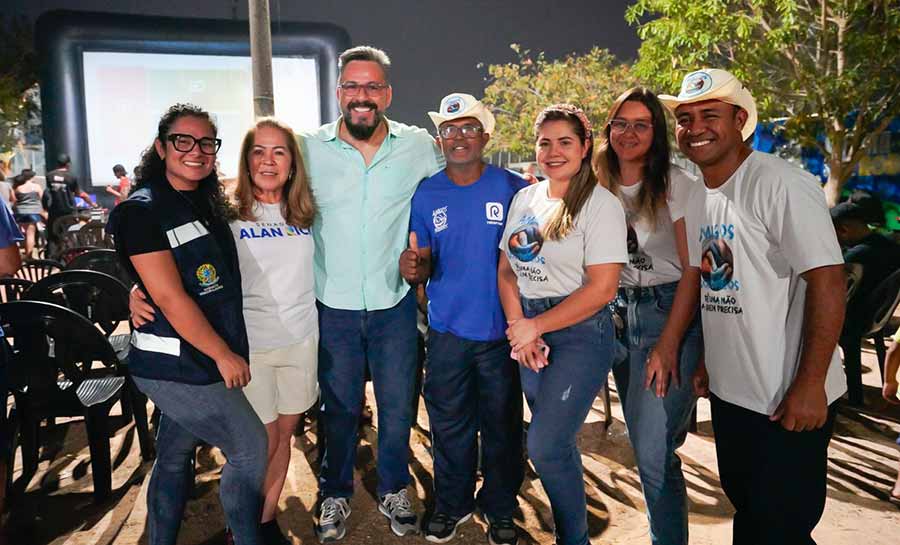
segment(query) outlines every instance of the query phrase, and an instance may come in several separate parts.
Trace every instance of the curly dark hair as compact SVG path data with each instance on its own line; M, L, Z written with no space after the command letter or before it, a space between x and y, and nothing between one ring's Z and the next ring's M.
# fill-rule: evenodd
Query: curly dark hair
M142 153L139 164L135 169L135 182L132 187L131 193L155 181L165 180L165 160L156 152L155 141L165 142L172 125L179 119L183 117L193 117L201 119L209 123L215 136L218 130L216 123L208 112L193 104L187 103L177 103L167 109L160 119L155 139ZM215 169L199 183L199 189L207 193L211 203L214 216L221 217L229 221L237 218L237 212L226 196Z

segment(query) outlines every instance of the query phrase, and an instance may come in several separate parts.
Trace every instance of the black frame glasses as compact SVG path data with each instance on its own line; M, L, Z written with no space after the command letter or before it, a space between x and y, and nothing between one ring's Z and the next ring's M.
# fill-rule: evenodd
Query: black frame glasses
M380 83L370 82L365 84L361 84L353 81L339 83L338 87L348 96L357 96L363 88L366 90L366 94L370 96L379 96L383 94L390 85L386 83Z
M456 138L459 135L467 139L473 139L478 137L484 130L482 127L474 125L464 125L462 126L449 125L438 128L438 134L441 138L448 139Z
M222 145L222 140L218 138L210 138L206 137L198 139L191 135L180 133L172 133L167 136L166 140L172 143L175 150L184 153L189 153L199 144L200 152L206 155L216 155ZM191 146L185 147L189 141Z

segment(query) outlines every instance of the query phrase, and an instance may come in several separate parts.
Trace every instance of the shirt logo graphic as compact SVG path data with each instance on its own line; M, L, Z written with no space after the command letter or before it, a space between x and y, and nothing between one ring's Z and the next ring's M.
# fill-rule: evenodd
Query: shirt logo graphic
M218 280L217 272L213 265L206 263L197 268L196 274L201 286L206 287L215 284Z
M494 202L486 202L485 205L486 218L489 223L502 222L504 217L504 211L502 203Z
M445 230L448 226L447 208L446 206L433 210L432 214L435 233Z
M212 264L206 263L199 266L196 270L195 275L202 289L199 295L203 296L219 290L223 287L220 282L216 269Z

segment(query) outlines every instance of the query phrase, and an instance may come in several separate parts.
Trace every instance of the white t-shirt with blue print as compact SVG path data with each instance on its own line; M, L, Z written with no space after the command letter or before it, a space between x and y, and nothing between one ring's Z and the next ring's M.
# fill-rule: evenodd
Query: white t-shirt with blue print
M237 249L242 281L243 310L251 353L268 351L299 343L318 333L317 312L315 301L313 262L314 242L309 230L287 225L282 215L280 205L257 202L254 208L257 221L234 221L230 225Z
M566 296L578 289L587 281L586 267L606 263L627 263L626 237L627 233L624 210L618 198L598 184L576 217L572 231L563 240L548 240L542 234L563 200L549 197L549 181L542 181L519 192L511 203L507 225L499 246L505 251L515 275L520 293L528 299Z
M723 400L761 414L771 415L780 404L798 371L803 341L806 283L800 275L814 268L842 264L843 260L821 186L812 175L772 155L754 151L721 186L711 190L702 183L696 183L688 200L685 217L691 267L699 267L701 275L700 304L710 391ZM825 392L829 405L846 391L846 381L839 354L836 348L832 355L825 382Z
M506 321L499 300L497 281L498 246L511 200L516 192L529 184L513 172L488 165L479 179L471 185L459 186L452 182L443 170L420 183L412 200L411 229L416 233L419 247L432 249L432 274L426 286L429 303L429 324L431 328L469 340L487 341L505 338Z

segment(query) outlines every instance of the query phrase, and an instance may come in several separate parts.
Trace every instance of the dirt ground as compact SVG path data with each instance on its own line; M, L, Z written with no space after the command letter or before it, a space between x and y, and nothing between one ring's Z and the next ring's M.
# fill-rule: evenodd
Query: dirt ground
M9 544L16 545L134 545L147 543L145 496L151 463L141 463L134 427L120 417L112 445L114 466L112 499L97 505L91 499L91 472L83 422L60 422L45 438L42 454L39 472L31 481L25 493L11 499ZM828 496L825 513L814 535L819 545L896 545L900 531L900 510L887 499L898 465L898 452L893 443L900 431L900 410L881 401L876 359L870 345L864 354L867 409L860 411L841 408L829 451ZM638 476L612 380L612 424L605 430L602 404L599 397L579 436L587 492L591 541L595 544L650 543ZM698 432L690 434L680 452L689 491L691 543L698 544L730 544L731 508L719 485L708 403L701 399L698 412ZM390 532L385 518L377 512L375 501L375 444L378 424L376 420L364 429L357 457L356 488L345 544L427 544L421 536L398 538ZM315 498L316 441L313 427L295 438L291 466L280 504L279 523L295 544L316 544L311 521ZM218 484L223 458L217 450L205 447L199 451L195 496L188 506L178 544L187 545L217 545L223 542L223 515L218 500ZM519 495L521 543L552 544L552 517L541 485L530 466ZM429 453L428 419L422 403L410 443L413 489L420 510L432 500L432 462ZM462 526L453 544L486 544L485 522L477 516ZM22 473L18 457L14 477ZM371 388L367 398L374 409Z

